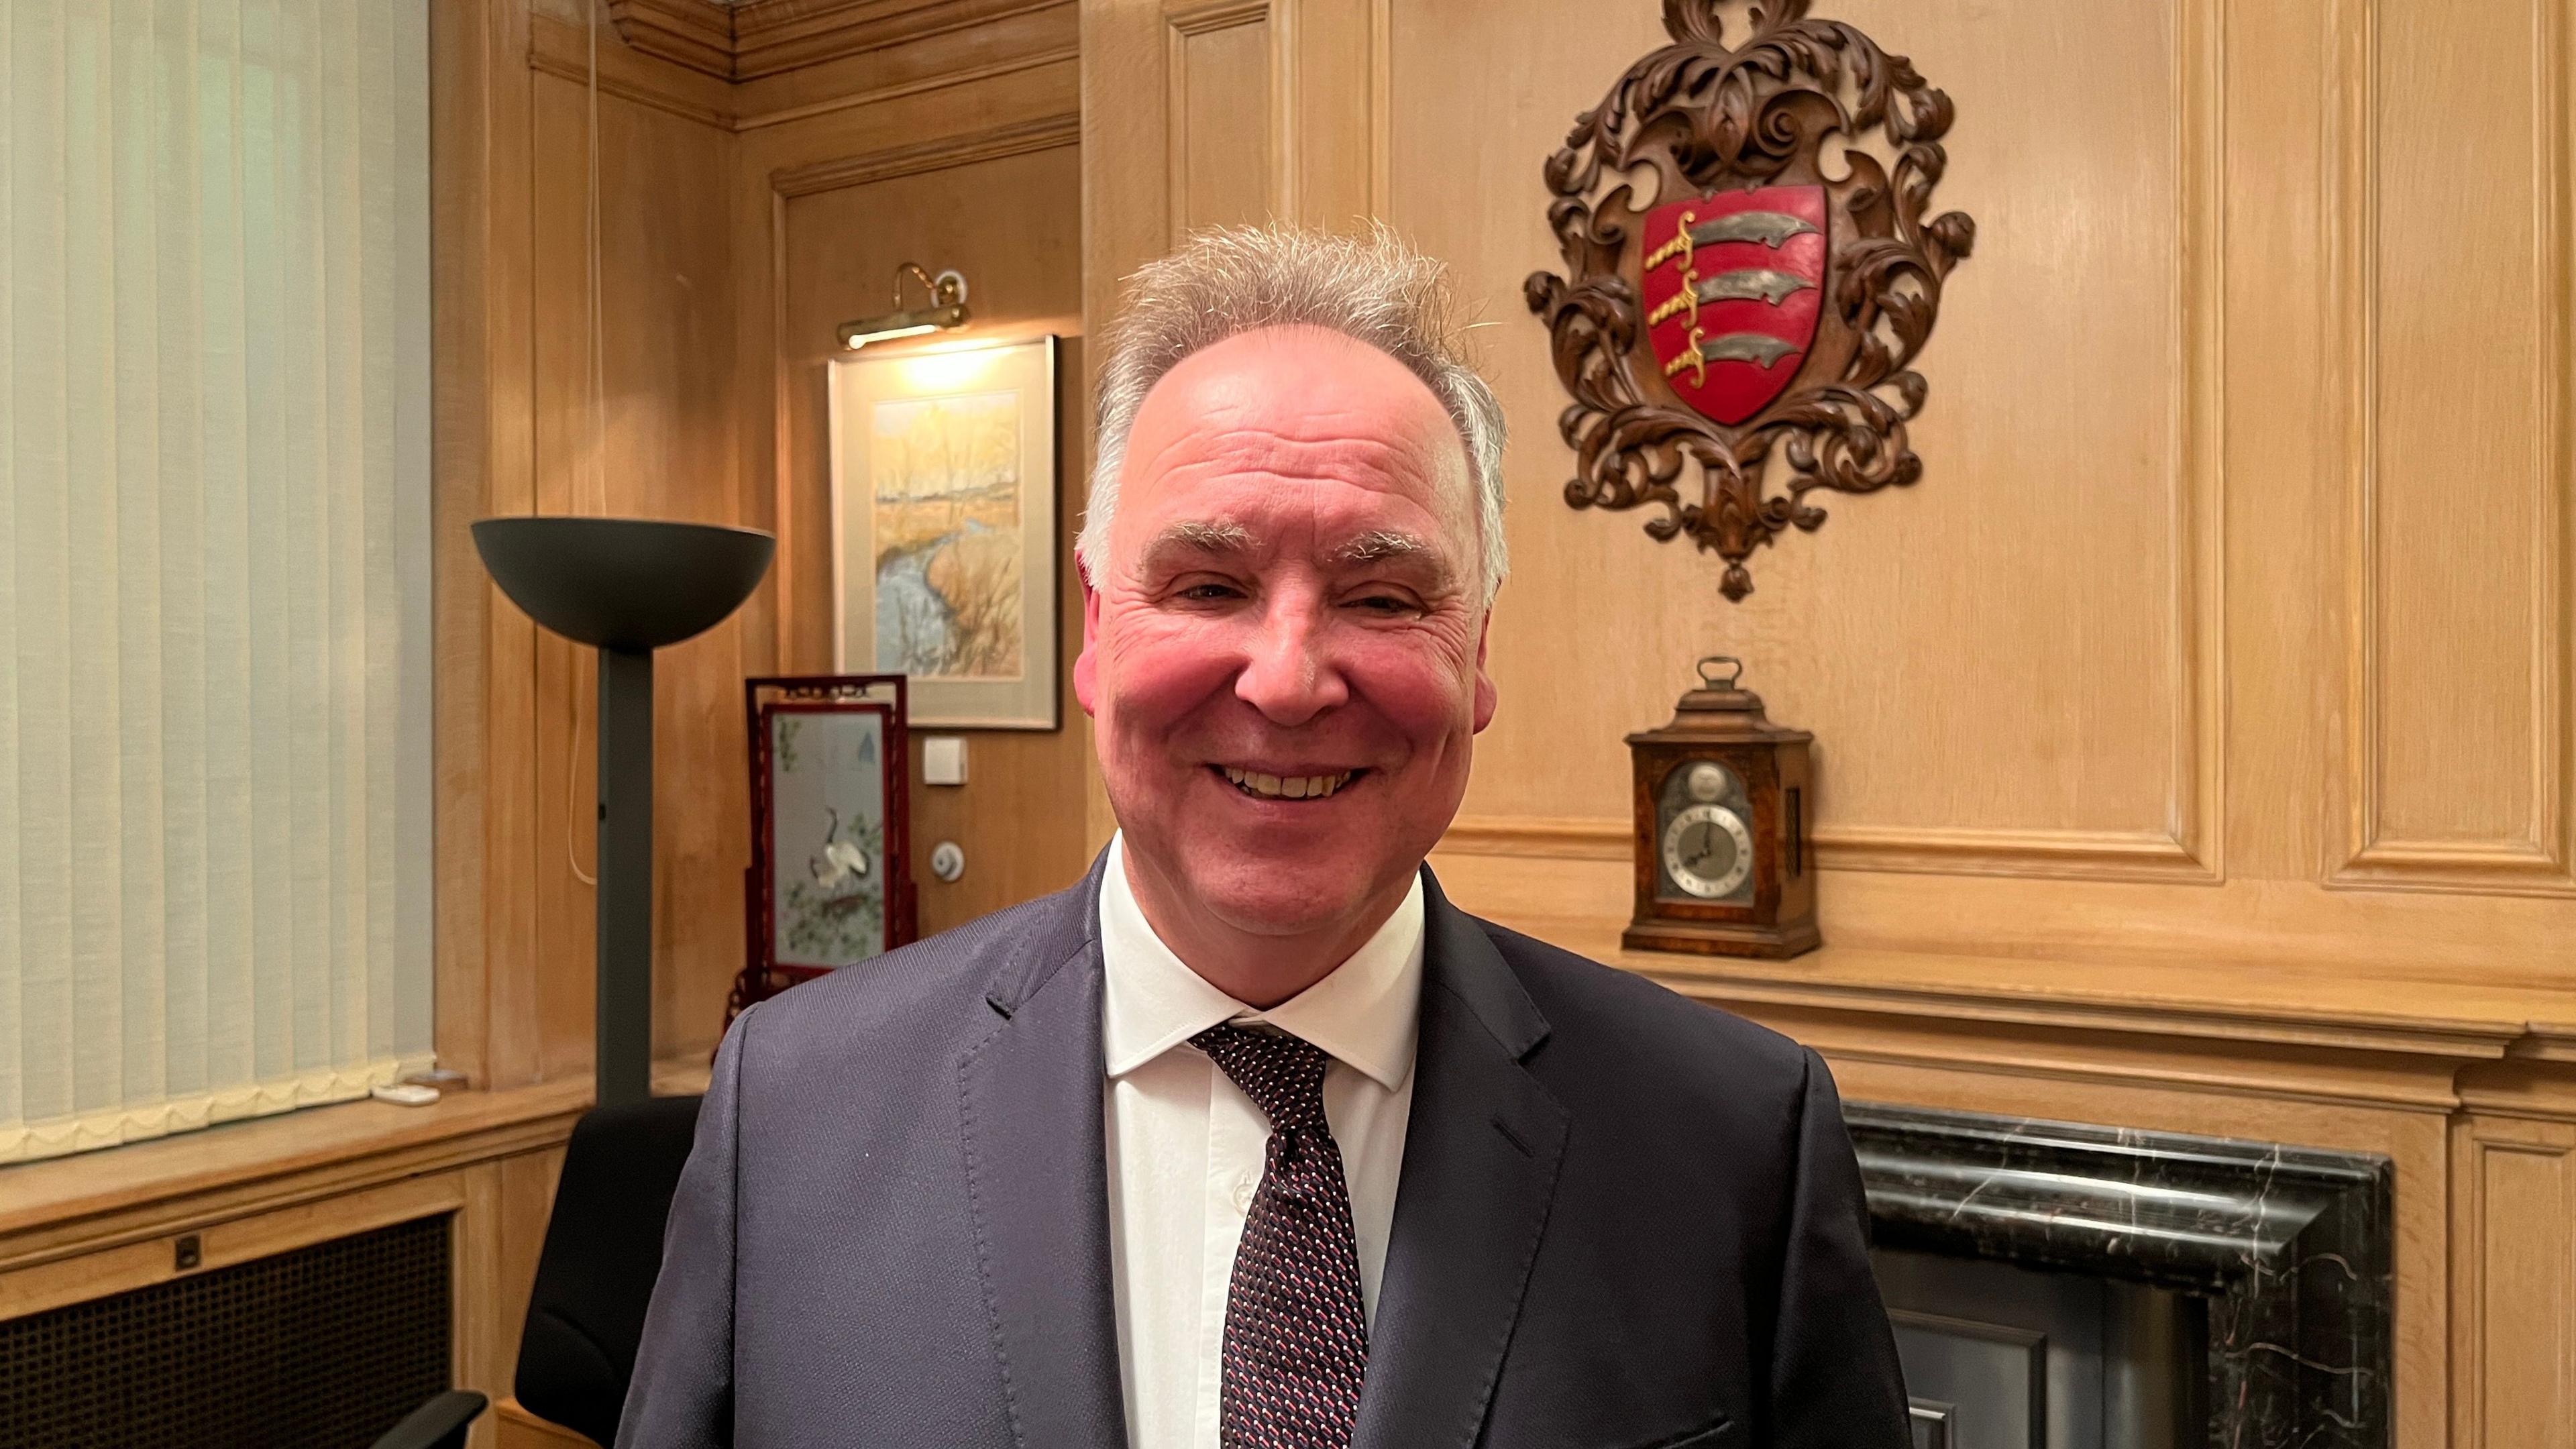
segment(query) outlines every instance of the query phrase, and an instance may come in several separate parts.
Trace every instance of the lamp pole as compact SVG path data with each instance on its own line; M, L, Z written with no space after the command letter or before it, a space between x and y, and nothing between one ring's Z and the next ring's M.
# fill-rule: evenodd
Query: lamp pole
M598 649L598 785L596 921L596 1089L599 1106L641 1101L649 1096L652 1047L653 800L654 788L654 665L651 650Z

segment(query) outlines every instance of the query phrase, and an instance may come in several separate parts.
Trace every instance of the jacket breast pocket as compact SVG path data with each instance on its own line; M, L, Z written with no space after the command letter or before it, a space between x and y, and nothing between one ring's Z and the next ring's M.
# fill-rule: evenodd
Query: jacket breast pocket
M1655 1439L1633 1447L1633 1449L1734 1449L1742 1443L1735 1422L1721 1417L1709 1423L1686 1431L1678 1435Z

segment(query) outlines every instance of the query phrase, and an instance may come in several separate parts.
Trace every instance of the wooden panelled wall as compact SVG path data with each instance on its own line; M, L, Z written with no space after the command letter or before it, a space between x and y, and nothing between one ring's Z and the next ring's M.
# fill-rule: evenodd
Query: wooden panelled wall
M881 310L896 261L960 267L972 278L976 337L1067 336L1067 378L1079 379L1082 316L1077 19L1071 0L745 4L444 0L433 8L436 232L439 1050L487 1090L587 1082L592 1056L592 894L575 871L590 869L596 676L584 652L538 630L489 586L465 529L487 514L602 511L754 526L780 534L778 564L735 619L658 657L655 1045L664 1058L704 1062L743 952L742 879L749 839L741 679L832 668L825 369L837 323ZM1067 692L1059 731L977 733L966 787L914 793L914 864L928 930L1070 883L1083 869L1086 729ZM560 1130L470 1182L458 1282L470 1332L459 1381L503 1395L559 1156ZM940 838L963 843L971 868L954 886L930 879L926 855ZM1078 386L1065 385L1065 472L1078 480L1083 434ZM1067 668L1080 634L1069 547L1064 562ZM590 267L589 195L596 138L599 268Z
M832 669L825 370L839 322L886 309L893 266L905 259L966 271L981 338L1066 334L1077 367L1081 318L1076 13L1070 2L806 5L463 0L438 6L440 1056L490 1088L586 1076L591 1062L592 844L595 669L587 653L537 629L487 584L464 530L474 517L532 511L636 514L773 529L782 542L771 576L734 620L658 656L655 1043L665 1057L711 1051L743 952L742 873L750 852L740 680L749 675ZM914 864L929 930L1070 882L1082 869L1085 729L1067 694L1064 729L978 734L966 788L915 791ZM930 879L925 858L941 838L966 846L970 872L954 886ZM1067 386L1068 473L1078 478L1080 407ZM599 267L591 267L590 176L596 156Z
M1545 333L1520 300L1526 275L1558 267L1539 167L1627 65L1664 41L1654 0L1083 0L1090 308L1105 316L1118 275L1198 224L1276 215L1334 227L1379 217L1449 264L1481 322L1473 343L1509 412L1512 564L1490 638L1501 702L1460 821L1434 862L1461 902L1770 1022L1826 1050L1850 1095L2381 1151L2397 1163L2400 1444L2576 1449L2576 434L2576 8L2566 0L2106 0L2078 5L1951 0L1817 0L1914 63L1959 105L1939 200L1980 223L1926 354L1920 485L1827 503L1832 520L1753 559L1754 595L1728 605L1712 558L1646 538L1639 514L1573 513ZM1666 720L1698 654L1737 653L1777 719L1817 732L1824 952L1779 965L1619 955L1629 893L1626 732Z

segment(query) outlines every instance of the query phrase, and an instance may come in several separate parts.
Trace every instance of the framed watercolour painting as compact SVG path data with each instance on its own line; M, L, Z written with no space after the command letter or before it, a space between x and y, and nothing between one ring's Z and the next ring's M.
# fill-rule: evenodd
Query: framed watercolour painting
M1057 514L1056 337L1027 342L843 359L830 363L836 661L845 673L901 673L909 678L909 723L915 726L1050 729L1057 727Z
M746 873L747 956L729 1005L728 1016L795 983L880 954L915 937L916 899L908 868L906 679L899 675L754 678L744 682L751 759L752 863Z

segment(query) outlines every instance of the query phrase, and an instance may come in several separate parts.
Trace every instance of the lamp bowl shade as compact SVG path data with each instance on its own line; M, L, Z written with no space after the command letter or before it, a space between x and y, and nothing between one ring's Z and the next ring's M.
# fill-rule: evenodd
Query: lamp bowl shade
M768 533L724 526L644 519L573 516L520 516L486 519L472 524L473 539L488 571L504 593L539 624L578 643L609 649L641 652L675 644L711 628L732 613L757 586L771 561L776 540Z

